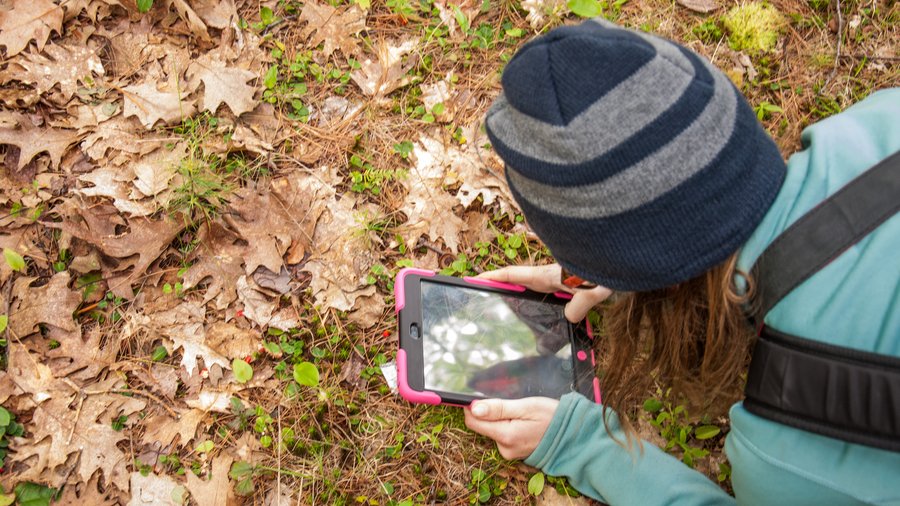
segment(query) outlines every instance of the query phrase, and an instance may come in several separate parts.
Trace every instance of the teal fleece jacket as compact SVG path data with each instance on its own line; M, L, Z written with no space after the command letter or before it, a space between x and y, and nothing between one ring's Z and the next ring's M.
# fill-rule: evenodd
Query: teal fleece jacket
M564 396L541 442L525 462L551 475L567 476L574 487L587 496L615 505L796 504L825 505L900 504L900 454L835 440L772 422L749 413L739 402L730 409L731 428L724 446L731 465L735 497L728 496L718 485L646 441L642 452L625 450L604 430L600 406L575 393ZM833 344L900 357L900 215L895 215L784 298L766 317L766 324L780 331ZM879 91L843 112L808 127L802 134L803 150L790 157L786 179L770 210L741 250L737 266L746 272L770 242L802 215L866 169L900 149L900 88ZM611 430L624 438L615 415L611 413Z

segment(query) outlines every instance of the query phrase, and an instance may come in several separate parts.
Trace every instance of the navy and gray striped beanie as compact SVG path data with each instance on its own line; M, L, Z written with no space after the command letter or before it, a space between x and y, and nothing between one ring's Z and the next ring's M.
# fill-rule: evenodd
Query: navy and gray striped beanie
M502 76L503 92L488 111L486 125L493 147L505 162L507 181L529 224L561 265L578 276L617 290L642 291L674 285L703 273L737 251L761 221L780 188L786 169L777 147L758 122L751 108L726 76L697 54L671 41L619 27L601 19L556 29L524 45L509 62Z

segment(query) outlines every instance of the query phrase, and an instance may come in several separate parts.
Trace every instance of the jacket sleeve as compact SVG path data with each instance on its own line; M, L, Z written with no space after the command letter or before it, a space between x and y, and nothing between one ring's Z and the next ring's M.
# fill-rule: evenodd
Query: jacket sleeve
M689 468L681 462L648 442L644 442L642 450L633 444L630 451L617 443L604 427L602 416L602 407L574 392L563 396L552 421L538 446L525 462L552 476L566 476L573 487L585 495L612 505L730 505L735 503L734 499L700 473ZM611 431L619 441L625 442L625 435L620 426L618 417L609 409L607 415Z

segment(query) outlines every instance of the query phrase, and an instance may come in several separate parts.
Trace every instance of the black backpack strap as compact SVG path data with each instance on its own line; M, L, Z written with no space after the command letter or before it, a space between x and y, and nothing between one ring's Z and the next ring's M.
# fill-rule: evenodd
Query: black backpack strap
M758 258L752 272L753 279L759 280L755 294L752 312L757 324L762 324L762 317L792 290L874 229L900 209L900 150L860 175L798 220L782 233Z
M900 210L900 151L862 174L801 218L778 237L760 257L752 272L758 287L753 306L754 318L760 326L760 335L754 350L746 384L744 406L752 413L794 427L846 441L900 452L900 358L841 347L782 333L762 325L765 314L793 289Z
M765 327L754 349L745 392L744 407L750 412L786 425L849 442L900 452L900 358L835 346L777 332Z

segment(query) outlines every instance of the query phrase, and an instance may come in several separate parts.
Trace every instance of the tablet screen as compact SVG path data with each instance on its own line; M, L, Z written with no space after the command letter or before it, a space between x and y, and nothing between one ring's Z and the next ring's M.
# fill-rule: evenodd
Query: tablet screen
M422 340L425 389L488 397L511 398L538 396L557 398L573 390L574 380L571 337L571 327L565 318L563 304L533 300L470 288L435 283L423 280L421 284L422 302Z

